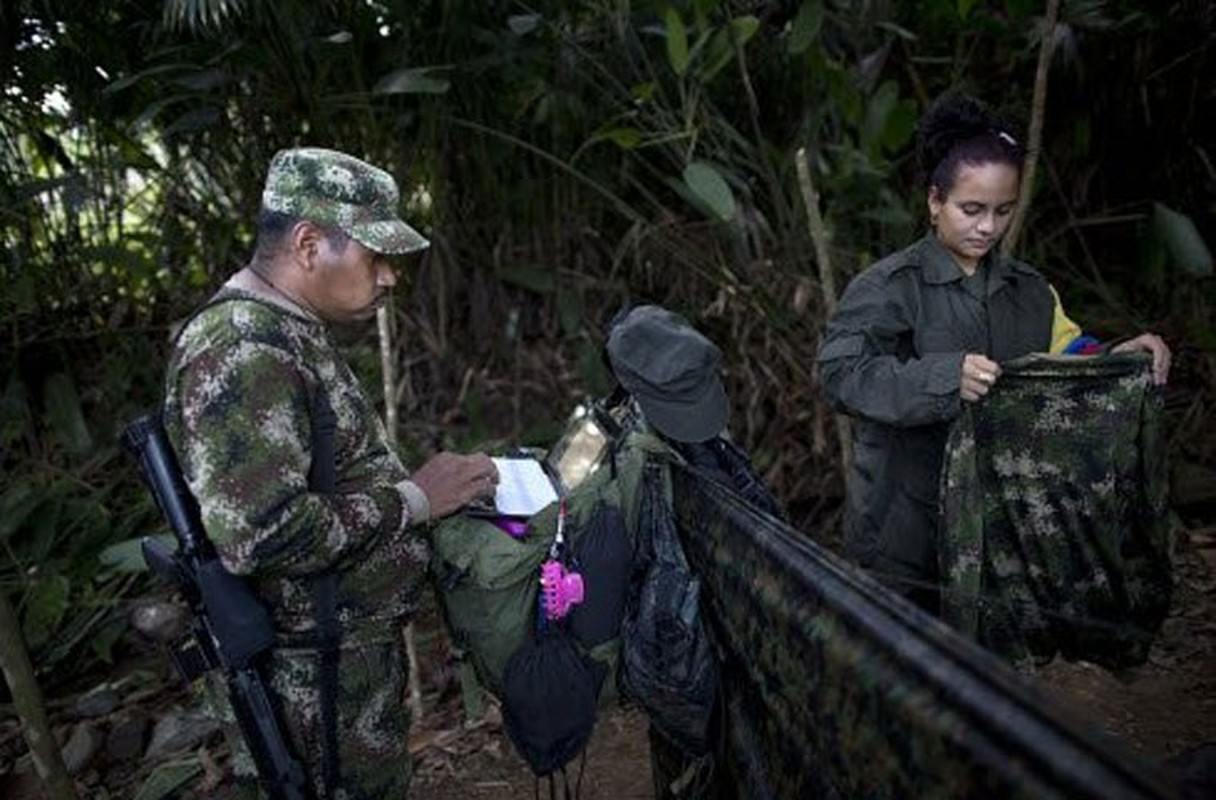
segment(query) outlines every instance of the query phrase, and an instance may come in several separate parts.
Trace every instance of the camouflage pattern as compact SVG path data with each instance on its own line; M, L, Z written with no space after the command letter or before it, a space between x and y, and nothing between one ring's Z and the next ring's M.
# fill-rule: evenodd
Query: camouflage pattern
M1142 663L1170 605L1171 589L1160 393L1151 386L1149 355L1132 354L1101 357L1032 356L1006 364L1001 377L985 400L969 407L951 429L942 481L943 531L940 550L944 620L1016 664L1048 660L1058 652L1113 667Z
M1089 798L1106 800L1170 796L1160 776L1110 740L1056 715L1054 702L996 658L783 523L756 511L728 491L673 462L671 469L675 512L685 553L702 580L702 610L717 639L722 667L723 724L715 756L720 770L706 796L760 800L767 798Z
M338 691L336 704L341 772L339 790L326 795L319 779L322 754L318 686L319 656L314 649L278 649L273 652L269 672L271 686L280 704L293 751L309 766L313 795L338 800L375 800L406 797L411 773L411 761L408 744L410 718L408 706L400 701L406 688L405 659L400 639L377 644L342 648L338 665ZM215 681L210 688L212 710L221 720L233 754L234 771L246 798L259 796L254 765L227 703L215 701L223 696L222 681Z
M251 577L270 605L277 629L289 634L314 630L310 578L323 569L339 570L338 614L345 636L376 640L415 608L428 555L425 538L409 526L416 491L398 457L390 450L381 421L353 375L330 341L323 323L226 288L215 303L196 316L180 334L167 374L164 426L179 458L186 481L199 501L202 521L227 570ZM325 395L335 415L336 493L328 497L308 492L313 404L318 393Z
M203 524L228 571L249 577L269 608L282 642L308 644L315 629L311 580L322 571L337 572L336 608L343 641L341 679L348 701L341 711L352 737L341 745L379 754L402 746L406 722L400 717L399 694L385 693L401 667L384 661L395 651L402 622L416 609L429 553L425 540L411 523L426 516L425 499L389 446L383 426L357 381L330 341L324 324L312 316L227 287L185 326L178 339L166 378L164 424L188 485L199 502ZM303 742L312 742L316 714L314 668L294 650L276 652L274 678L290 725ZM309 493L313 416L322 396L334 413L335 494ZM379 780L408 780L408 757L386 767L382 760ZM375 730L381 718L389 727Z
M281 213L339 229L375 252L389 254L407 253L428 247L430 242L398 217L399 192L395 181L387 172L341 152L319 148L297 148L279 151L272 159L262 197L262 209Z

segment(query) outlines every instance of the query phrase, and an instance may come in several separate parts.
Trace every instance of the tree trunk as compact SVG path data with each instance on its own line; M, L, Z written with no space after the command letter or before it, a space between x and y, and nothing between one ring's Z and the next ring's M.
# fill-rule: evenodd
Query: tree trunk
M1059 0L1048 0L1044 16L1043 28L1032 101L1032 112L1024 150L1026 156L1017 203L1014 214L1002 243L1002 252L1009 254L1015 251L1027 214L1037 168L1038 154L1041 146L1048 73L1054 47L1055 32L1058 16Z
M796 166L800 189L807 213L809 232L814 245L823 298L825 323L833 317L836 306L837 296L834 276L831 269L829 249L829 235L818 205L819 199L811 174L805 148L799 148L795 154ZM833 414L840 448L842 474L847 476L852 460L851 433L848 419L840 414Z
M47 795L55 800L75 800L78 796L62 760L60 750L52 732L41 694L15 612L5 592L0 589L0 665L11 693L36 770Z
M383 392L385 407L385 425L389 443L395 450L397 443L398 411L398 402L395 390L396 382L390 312L387 305L381 305L377 311L377 324L381 360ZM409 622L403 629L402 634L407 652L408 670L408 702L413 720L420 720L423 712L420 683L420 675L413 623Z

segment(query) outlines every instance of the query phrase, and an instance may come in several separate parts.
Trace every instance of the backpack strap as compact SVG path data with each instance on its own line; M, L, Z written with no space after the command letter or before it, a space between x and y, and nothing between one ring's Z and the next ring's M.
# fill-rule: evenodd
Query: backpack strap
M317 643L320 661L319 686L320 717L322 729L322 777L326 795L331 797L339 787L340 771L338 753L337 714L338 672L340 652L341 632L337 616L337 571L330 569L320 573L312 579L313 606L317 629ZM309 486L311 491L322 494L333 494L336 483L336 461L335 438L337 420L327 395L318 387L312 394L312 460L309 473Z

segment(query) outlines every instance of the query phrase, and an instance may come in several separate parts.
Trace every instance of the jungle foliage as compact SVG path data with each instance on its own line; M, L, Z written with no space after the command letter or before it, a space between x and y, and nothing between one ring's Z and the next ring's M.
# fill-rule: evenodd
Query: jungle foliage
M836 287L874 258L910 241L923 226L923 191L910 155L915 119L935 94L952 87L975 93L1017 120L1028 120L1040 36L1055 36L1038 181L1020 254L1050 275L1073 314L1101 335L1157 328L1179 349L1171 406L1173 458L1202 470L1215 467L1211 242L1216 241L1216 172L1213 167L1216 10L1203 1L1070 0L1053 31L1043 31L1041 0L753 0L557 0L535 3L476 0L103 0L5 0L0 6L0 243L0 322L5 340L0 356L0 589L10 592L41 670L107 658L135 581L110 546L155 527L154 511L116 444L121 423L156 402L171 328L246 259L266 165L277 148L305 143L347 150L392 170L407 195L407 212L434 240L394 299L401 377L397 390L407 462L438 449L548 443L575 400L607 388L600 353L603 325L624 302L656 301L682 310L724 348L733 409L732 426L803 527L829 528L842 486L831 415L815 392L810 368L825 314L823 283L797 179L796 152L805 148L822 205ZM374 333L346 334L352 358L374 380Z

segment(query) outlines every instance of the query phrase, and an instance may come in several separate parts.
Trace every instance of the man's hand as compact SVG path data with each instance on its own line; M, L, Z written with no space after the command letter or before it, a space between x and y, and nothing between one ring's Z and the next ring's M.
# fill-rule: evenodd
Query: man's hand
M1001 368L997 363L980 354L971 353L964 356L960 380L960 396L964 401L973 402L977 401L986 395L1001 373Z
M1151 333L1143 333L1138 336L1115 346L1111 349L1112 353L1141 351L1150 353L1152 357L1152 380L1155 385L1163 385L1167 382L1171 361L1171 350L1160 337Z
M424 493L429 501L431 518L437 518L448 515L476 499L493 501L498 479L498 472L491 459L485 454L462 455L445 451L437 454L411 474L411 479Z

